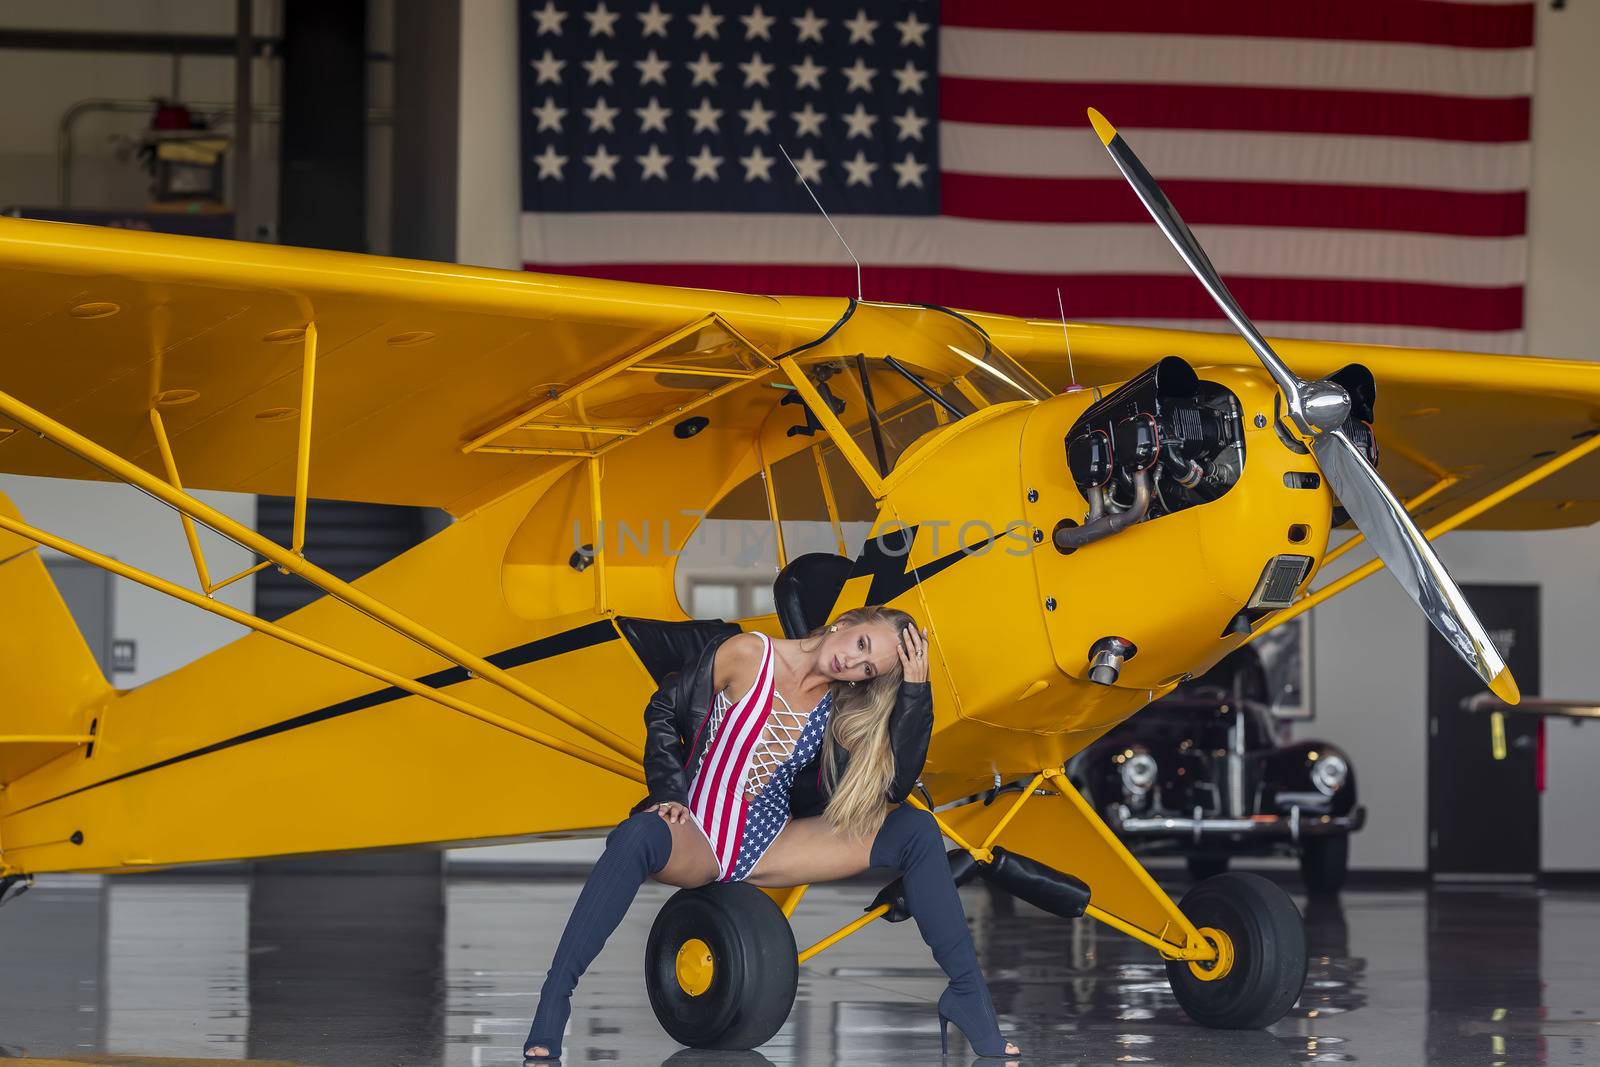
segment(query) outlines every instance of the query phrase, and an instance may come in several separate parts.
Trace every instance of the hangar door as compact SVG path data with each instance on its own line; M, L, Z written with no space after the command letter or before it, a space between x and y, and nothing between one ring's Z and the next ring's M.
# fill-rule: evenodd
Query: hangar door
M1540 720L1535 715L1466 713L1460 702L1486 688L1430 627L1428 661L1428 834L1430 874L1441 880L1532 880L1540 868L1539 738ZM1469 585L1462 588L1514 674L1524 697L1540 693L1539 587L1535 585Z

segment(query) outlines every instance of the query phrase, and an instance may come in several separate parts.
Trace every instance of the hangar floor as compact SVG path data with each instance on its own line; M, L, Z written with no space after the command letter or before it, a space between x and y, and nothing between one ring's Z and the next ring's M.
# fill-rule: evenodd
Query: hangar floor
M578 887L570 878L421 878L303 875L277 881L269 891L245 878L67 880L44 884L0 910L0 1055L111 1061L255 1059L326 1065L515 1065L540 977ZM962 892L1004 1027L1027 1053L1023 1063L1286 1064L1329 1062L1472 1064L1581 1064L1600 1059L1600 892L1486 887L1349 891L1338 901L1298 901L1307 915L1312 961L1305 995L1289 1017L1266 1032L1215 1032L1188 1023L1168 992L1162 967L1146 948L1088 921L1068 923L970 886ZM921 1064L939 1059L934 1001L944 982L911 924L875 924L802 968L799 999L786 1027L756 1054L717 1054L678 1049L660 1030L644 998L640 959L653 914L669 891L652 883L578 990L566 1062L705 1064ZM873 889L849 884L814 889L795 917L803 945L856 913Z

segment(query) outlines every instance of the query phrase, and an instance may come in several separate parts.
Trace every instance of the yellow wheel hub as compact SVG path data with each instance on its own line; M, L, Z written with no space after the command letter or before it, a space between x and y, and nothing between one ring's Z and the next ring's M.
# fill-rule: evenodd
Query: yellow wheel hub
M675 971L680 988L691 997L702 995L710 988L715 974L714 960L709 946L702 940L696 938L686 941L680 948L676 956Z
M1191 961L1188 966L1192 974L1201 981L1207 982L1221 979L1231 972L1235 958L1233 945L1230 937L1222 931L1209 927L1201 927L1198 931L1202 938L1216 950L1216 959L1208 961Z

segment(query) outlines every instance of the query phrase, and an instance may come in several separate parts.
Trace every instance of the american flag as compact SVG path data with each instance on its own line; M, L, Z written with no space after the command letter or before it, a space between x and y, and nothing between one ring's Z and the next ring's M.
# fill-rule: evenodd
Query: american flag
M713 4L697 0L524 0L520 8L524 261L533 270L764 293L855 295L854 269L781 154L788 151L863 262L866 297L1054 318L1059 285L1069 319L1225 329L1214 307L1155 229L1085 121L1086 106L1103 110L1158 177L1250 315L1270 334L1511 352L1522 351L1534 11L1532 4L1458 0L1239 0L1218 4L1149 0L1096 4L1049 0Z

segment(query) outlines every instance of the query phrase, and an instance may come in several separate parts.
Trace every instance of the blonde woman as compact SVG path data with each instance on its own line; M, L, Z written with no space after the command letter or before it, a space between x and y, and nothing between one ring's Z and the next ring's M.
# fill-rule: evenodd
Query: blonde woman
M951 983L939 1000L942 1039L953 1021L981 1056L1017 1055L1000 1033L935 821L925 812L904 803L922 769L933 724L925 639L908 613L870 606L849 610L800 640L775 640L753 631L714 639L691 666L665 681L647 705L644 767L650 793L610 835L561 936L524 1049L528 1060L558 1060L575 984L621 920L646 877L683 888L739 879L767 888L843 879L873 866L901 870L908 909Z

